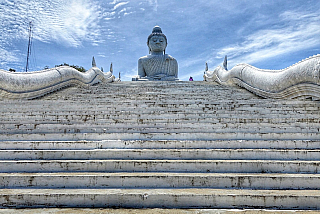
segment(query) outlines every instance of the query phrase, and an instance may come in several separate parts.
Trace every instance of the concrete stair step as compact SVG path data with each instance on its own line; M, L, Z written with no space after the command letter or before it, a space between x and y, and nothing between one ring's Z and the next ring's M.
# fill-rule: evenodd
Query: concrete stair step
M108 99L106 98L114 99L120 97L122 97L128 100L135 100L148 99L148 100L156 96L157 98L158 99L167 100L171 99L175 97L184 97L185 101L188 98L194 99L196 98L204 100L209 100L209 98L211 98L217 100L223 100L221 99L228 97L227 100L232 100L237 99L237 94L239 98L241 100L250 99L258 99L251 95L242 95L238 93L230 95L229 96L228 91L221 91L221 94L217 95L209 96L200 95L202 94L199 94L204 92L200 92L197 94L190 93L186 92L183 94L182 92L178 93L174 93L167 94L164 92L158 92L150 93L152 92L141 93L134 91L114 92L114 94L108 96L108 97L101 93L105 93L101 90L102 91L96 91L92 93L85 94L85 93L80 94L80 93L75 94L71 95L66 95L58 97L59 96L53 97L46 97L43 99L51 100L60 99L64 99L66 98L72 100L82 100L86 98L102 99Z
M285 125L281 126L276 126L273 124L263 124L261 127L256 124L236 124L232 125L226 124L210 124L201 126L196 124L177 124L173 125L159 124L136 124L131 126L129 125L120 126L104 125L76 124L72 125L62 124L52 124L36 125L33 124L29 125L7 125L9 126L1 125L0 134L37 134L44 133L42 134L55 133L200 133L198 132L207 133L228 133L232 132L237 133L241 132L262 133L320 133L320 126L310 127L307 124L296 126Z
M158 95L160 95L165 98L166 97L171 98L167 101L172 103L175 100L169 100L174 96L178 97L182 97L185 102L192 103L190 98L202 98L203 103L207 102L214 103L248 103L268 103L269 105L274 104L281 104L285 105L286 101L288 105L295 104L301 105L304 103L311 104L315 101L307 100L298 100L300 99L287 100L262 99L256 96L250 96L250 93L241 93L245 91L236 92L234 95L227 95L231 91L215 90L207 90L208 93L204 91L200 91L197 93L189 93L185 91L176 91L180 89L175 88L164 91L151 91L143 93L138 93L135 91L130 90L126 90L122 87L121 91L113 91L106 96L105 89L103 89L98 92L92 91L93 93L83 93L83 91L75 92L71 92L70 94L66 94L63 90L57 92L56 95L60 92L62 96L58 96L54 97L54 93L36 100L42 100L38 105L43 104L59 102L59 103L68 101L71 105L76 102L83 101L88 98L96 97L97 103L107 102L111 103L112 100L122 98L127 98L122 100L122 102L128 102L128 100L133 100L137 102L145 101L147 102L151 102L156 99ZM14 104L12 103L20 104L24 102L21 100L1 100L0 102L3 103ZM144 97L152 97L152 99L145 100ZM27 103L33 103L33 100L27 101ZM220 92L225 94L216 95L216 94ZM99 93L101 94L92 94L94 93ZM177 99L176 102L180 102ZM79 88L74 88L77 90ZM210 92L213 94L209 94ZM188 96L184 96L187 94Z
M283 122L278 119L272 119L264 122L263 119L235 119L231 118L223 119L224 118L211 119L208 118L204 120L188 119L118 119L94 120L90 121L86 120L78 121L73 120L55 121L36 121L32 123L32 121L25 121L21 122L17 121L2 123L0 125L1 129L30 129L51 128L62 127L79 128L88 126L96 128L101 127L115 127L119 128L146 127L157 127L162 128L167 127L169 128L174 127L178 128L189 127L200 127L217 128L226 127L230 128L247 127L260 127L279 126L280 128L287 127L298 127L307 128L311 129L320 127L317 119L314 120L310 119L309 122L301 122L297 119L288 119L288 123Z
M133 111L134 110L141 110L146 107L149 108L144 110L157 110L161 109L166 110L177 110L175 109L183 110L183 108L189 109L200 110L221 110L225 109L227 111L246 111L249 109L253 110L278 111L288 110L291 111L315 111L319 110L319 106L314 103L310 103L310 105L306 105L306 103L299 103L301 104L293 103L285 105L281 103L274 102L272 103L248 102L243 103L233 102L224 102L210 101L189 102L178 100L169 102L157 102L156 100L150 101L142 101L128 102L130 101L122 101L120 106L116 105L112 101L97 103L104 105L95 107L93 110L84 108L91 103L84 104L80 106L75 105L80 102L70 102L70 109L65 107L61 107L61 111L74 111L74 109L78 109L83 112L97 111L97 110L101 111L112 110L112 111L119 110ZM48 103L44 102L43 104L31 103L27 103L34 107L34 112L37 113L47 112L48 109L50 109L54 112L60 112L55 107L67 102L63 101L57 101L54 103L52 102ZM23 103L20 103L19 107L19 112L27 112L32 113L33 111L23 106ZM0 113L10 112L14 113L13 109L8 108L0 109ZM17 103L4 103L0 101L0 103L6 104L6 106L17 106Z
M18 141L10 141L2 141L0 144L0 149L5 150L53 150L96 149L192 149L196 148L201 149L285 149L289 150L298 149L305 149L320 150L320 140L206 140L135 140L113 140L91 141L24 141L26 140Z
M220 110L224 108L231 110L261 109L280 110L302 110L317 111L319 107L318 103L309 101L279 100L219 100L221 101L213 100L206 100L196 101L191 99L185 100L170 100L160 103L155 100L140 100L130 101L123 99L117 102L122 105L115 105L114 100L96 100L97 105L92 108L94 109L88 109L87 106L91 106L89 102L85 103L86 99L85 98L79 107L79 101L65 100L57 100L53 101L47 100L41 100L41 102L21 100L0 101L1 106L2 105L7 107L0 109L0 113L10 112L15 113L14 109L19 109L19 112L27 112L31 113L34 109L37 112L47 112L48 108L54 112L72 111L76 109L84 112L101 110L100 111L119 109L146 107L151 108L158 108L181 109L182 107L186 108ZM61 105L68 103L68 107ZM59 106L60 111L55 108ZM33 109L29 109L31 105Z
M236 99L238 94L239 99L258 99L255 95L249 94L242 94L238 91L219 90L216 91L214 92L211 90L203 91L197 90L192 92L187 90L181 91L183 90L178 90L172 91L168 93L169 90L156 90L147 92L143 92L135 90L112 91L113 93L107 96L101 92L105 91L100 89L101 90L91 91L88 93L79 92L72 94L59 94L62 96L52 96L44 98L50 100L68 98L74 99L79 97L83 98L90 97L104 99L107 97L112 98L116 96L121 96L125 98L139 99L140 97L144 97L159 96L164 97L181 96L185 95L190 98L206 95L206 97L213 97L217 99L221 99L223 97L228 97L228 99ZM207 95L206 93L212 92L216 94L212 95ZM230 92L234 92L234 94L229 94ZM133 97L130 97L129 94L133 95ZM221 93L217 94L218 91Z
M12 119L19 118L43 119L45 118L52 119L56 119L53 117L66 117L83 119L83 117L95 116L99 118L106 118L106 116L126 115L130 114L134 117L146 115L150 116L155 115L163 114L164 115L179 115L180 117L185 114L192 117L200 117L206 115L209 117L221 116L223 118L232 116L241 115L245 116L245 118L257 118L258 114L262 118L266 118L269 114L272 119L277 115L281 116L282 118L286 118L285 115L287 114L294 118L318 118L317 115L319 115L319 110L297 110L283 109L285 110L277 109L278 110L262 108L253 110L250 109L244 110L204 109L198 108L199 109L184 107L174 109L169 107L168 108L148 109L150 108L141 106L139 107L125 110L123 109L107 110L101 109L94 111L89 111L85 112L80 109L73 112L64 111L56 112L50 110L52 109L47 109L47 111L41 112L26 112L28 111L5 112L1 113L0 117ZM59 108L58 106L55 108ZM299 115L304 114L306 115Z
M320 161L320 150L311 150L301 149L297 150L261 149L92 149L90 150L0 150L0 160L77 160L152 160L293 160L316 161Z
M263 115L260 117L247 115L243 115L243 117L237 117L232 114L221 114L220 116L217 114L212 114L206 117L205 114L154 114L149 117L145 114L135 115L122 114L118 114L84 115L68 115L45 116L44 117L36 116L7 117L2 119L0 124L13 124L15 125L24 124L78 124L84 123L88 124L92 123L96 124L109 123L129 123L173 123L190 123L194 123L198 124L205 123L214 123L212 124L221 123L233 123L248 124L252 123L271 124L276 124L283 125L286 123L291 124L289 123L305 124L318 125L320 119L314 113L311 117L294 116L290 117L290 114L284 115Z
M215 213L226 214L237 213L241 212L253 214L268 214L272 213L281 214L287 214L288 212L293 214L297 213L298 214L314 214L318 212L311 210L286 210L264 209L240 209L242 210L236 209L200 209L202 208L194 209L195 208L189 209L177 209L171 208L173 209L151 208L138 209L130 208L115 208L117 209L109 208L39 208L11 209L1 209L0 207L0 212L4 214L13 214L11 213L17 214L24 213L22 214L28 213L27 214L31 213L54 214L68 213L87 214L106 213L129 214L127 213L133 214L137 213L142 214L202 214Z
M99 98L100 103L114 101L118 101L123 102L123 99L134 102L135 101L151 101L155 100L159 102L169 102L180 97L182 99L177 102L190 102L190 100L194 100L196 102L210 102L213 100L218 101L224 101L229 100L227 101L240 100L258 100L258 98L252 98L252 96L242 96L241 94L229 96L227 93L216 96L209 96L205 95L195 96L188 96L188 94L180 95L169 95L161 94L145 95L127 92L129 93L125 95L117 94L109 96L101 95L105 92L100 91L98 95L87 95L87 96L83 94L66 96L64 97L57 97L56 99L44 98L50 101L66 99L73 101L77 101L85 103L86 100L93 99L98 100Z
M66 108L66 106L62 106L59 108L63 111L73 111L74 109L78 109L82 111L111 110L121 110L140 109L140 107L147 107L149 108L144 110L160 108L161 109L169 108L167 109L182 109L182 108L202 110L220 110L225 109L229 111L235 110L242 111L249 109L256 110L261 110L263 109L271 111L284 110L307 111L315 111L319 110L319 106L313 102L308 103L307 101L293 102L284 103L276 100L271 100L270 102L252 101L233 101L223 100L219 101L213 100L185 100L179 97L176 97L177 100L169 100L164 102L160 102L156 99L152 100L140 100L130 101L123 99L121 101L119 96L119 103L122 105L115 105L114 100L97 100L98 105L91 109L85 108L91 104L89 103L84 103L80 106L76 104L80 101L69 101L70 109ZM59 112L55 107L68 102L64 100L48 101L43 100L39 103L25 101L27 105L34 107L35 112L46 112L48 108L56 112ZM19 107L19 110L26 112L33 112L22 104L25 102L6 102L0 101L0 103L7 107L14 106ZM2 108L0 113L10 112L14 109L8 108ZM86 98L82 100L85 102Z
M46 133L24 134L0 134L0 138L3 141L52 141L59 139L59 141L78 141L85 140L89 141L110 140L320 140L320 132L310 133L302 133L292 132L283 133L279 132L273 133L268 132L264 133L250 133L248 129L247 132L206 132L208 133L200 132L192 132L168 133L161 132L153 133L147 132L119 133L53 133Z
M3 189L14 188L49 188L53 189L60 188L77 188L81 189L86 188L206 188L229 189L263 189L268 190L275 189L280 190L299 189L320 190L319 182L320 174L262 174L258 173L254 174L236 173L94 173L90 172L80 173L69 173L0 173L1 185Z
M122 114L127 114L131 113L134 115L159 113L166 114L182 114L186 113L191 114L200 115L204 113L215 114L229 115L251 113L252 115L260 113L263 115L266 114L283 114L287 113L293 115L298 113L313 114L311 113L318 114L319 110L303 109L281 109L280 107L270 108L265 107L253 108L248 107L245 109L223 109L223 106L218 108L214 107L190 107L183 105L176 107L165 106L159 107L150 107L150 105L145 105L141 103L137 106L130 106L125 109L125 106L121 105L122 106L115 109L114 106L107 108L101 108L93 109L90 111L80 108L74 107L72 111L68 110L62 110L58 112L53 109L59 108L59 105L44 109L40 111L43 107L32 107L36 111L25 110L13 111L1 112L1 115L8 116L7 113L11 117L18 116L30 116L32 117L37 116L41 117L61 115L66 115L70 116L74 115L87 116L85 115ZM66 102L61 104L67 104ZM87 108L90 106L86 106Z
M301 113L310 114L314 113L318 115L319 109L307 109L297 108L299 109L275 107L274 108L262 107L257 107L253 108L249 107L244 107L240 109L224 107L225 106L215 107L195 106L195 107L183 105L179 105L178 107L164 106L157 106L155 107L141 103L140 105L136 106L127 106L127 107L123 105L116 107L113 105L108 108L104 108L96 109L90 111L75 107L72 111L64 110L59 111L53 110L60 107L58 105L43 109L43 107L33 107L34 111L30 111L30 109L16 111L12 110L11 111L1 112L0 116L7 116L8 113L10 117L29 116L33 116L31 117L40 116L38 117L61 115L79 115L84 116L89 115L112 114L130 114L130 113L134 115L143 113L144 114L150 114L157 113L168 114L172 113L176 114L180 113L181 114L185 113L190 114L201 114L205 113L214 114L240 114L240 115L248 113L255 114L259 113L264 114L286 114L284 113L293 114Z
M10 130L15 129L25 129L29 130L38 129L67 128L81 128L92 127L97 128L101 127L106 128L151 128L155 127L172 129L170 128L198 128L200 127L205 129L228 128L242 128L246 129L251 127L256 128L264 128L268 127L272 128L276 127L283 128L289 128L316 129L320 128L320 120L316 118L305 119L299 118L243 118L239 119L230 117L228 118L220 118L216 117L208 118L191 118L186 117L182 118L167 118L163 117L151 118L146 119L145 117L128 117L124 116L120 117L110 117L103 119L96 118L93 116L81 119L65 118L59 118L54 120L44 119L39 120L37 119L17 119L2 121L0 124L0 129L3 133L6 129Z
M100 102L111 100L120 100L121 97L127 100L137 101L146 100L151 101L155 99L165 101L169 101L176 97L181 97L185 102L189 99L198 100L203 100L210 101L210 98L218 101L222 101L224 97L226 101L227 100L236 100L236 96L241 96L239 93L229 96L227 91L221 91L220 90L221 94L217 96L209 96L203 92L199 92L196 94L188 92L175 92L167 93L164 91L147 92L143 93L138 93L135 91L131 91L127 90L129 91L113 92L110 95L106 96L103 91L96 91L92 93L84 94L86 93L77 93L72 95L70 94L65 96L55 97L44 97L43 99L50 101L68 99L73 101L77 100L82 101L89 98L99 99ZM254 100L258 100L254 96L250 96L244 95L238 100L247 100L249 99ZM212 93L217 93L216 91ZM210 93L210 91L207 92Z
M320 190L239 190L217 189L203 188L205 189L4 189L0 190L0 203L2 207L9 208L44 207L42 208L55 207L93 207L100 208L104 207L123 208L197 208L252 208L264 208L293 209L320 209Z
M252 160L20 160L16 161L4 160L0 160L0 166L1 172L9 173L20 172L180 172L203 173L207 172L224 173L306 173L317 174L320 170L320 161L298 161Z
M173 98L181 97L182 101L187 101L191 99L196 101L208 101L212 100L221 101L230 100L228 101L237 100L256 100L260 99L251 95L245 95L237 93L230 96L227 91L222 91L222 93L217 96L213 95L214 96L203 95L199 91L199 96L198 94L186 93L182 94L174 94L176 93L167 94L164 92L144 94L146 93L137 93L134 91L129 91L120 93L112 92L114 94L107 96L105 95L103 90L97 92L85 94L85 93L72 94L59 96L53 97L55 96L47 96L40 99L51 101L58 100L63 100L78 101L83 102L87 99L93 99L97 100L97 99L101 102L107 102L111 100L117 100L121 101L120 97L129 101L154 100L155 98L159 101L169 101L175 99ZM212 93L217 93L216 91Z

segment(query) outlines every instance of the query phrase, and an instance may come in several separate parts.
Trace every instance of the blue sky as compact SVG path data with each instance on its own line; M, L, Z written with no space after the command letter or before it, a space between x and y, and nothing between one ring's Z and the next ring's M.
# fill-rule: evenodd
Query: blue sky
M178 60L179 68L179 79L186 80L191 76L196 80L203 80L202 76L207 62L210 70L223 63L224 55L228 55L228 64L229 68L239 63L248 63L260 68L269 69L282 69L312 55L320 54L320 0L314 0L212 0L66 0L0 0L0 69L14 68L18 71L23 71L26 63L28 36L28 23L32 20L33 30L33 41L30 65L30 70L41 70L46 66L53 67L59 64L66 63L82 66L89 70L91 66L92 55L96 58L97 66L107 71L112 61L115 77L120 71L122 80L131 80L131 77L137 74L137 62L140 57L148 54L146 40L155 25L159 25L168 39L168 46L166 52Z

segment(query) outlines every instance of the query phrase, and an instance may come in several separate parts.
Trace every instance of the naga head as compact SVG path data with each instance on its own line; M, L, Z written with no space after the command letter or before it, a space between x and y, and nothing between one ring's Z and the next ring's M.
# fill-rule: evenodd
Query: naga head
M216 81L217 77L217 73L221 70L222 70L224 69L220 66L219 66L212 71L209 71L207 62L206 65L206 66L204 74L204 80L207 81L213 82Z

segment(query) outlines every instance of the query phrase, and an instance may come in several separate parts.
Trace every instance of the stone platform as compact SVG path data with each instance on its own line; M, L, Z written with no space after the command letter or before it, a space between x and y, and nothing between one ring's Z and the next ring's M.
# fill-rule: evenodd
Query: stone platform
M262 209L305 210L320 210L320 102L308 100L284 100L262 99L240 88L232 88L204 82L120 82L110 84L93 86L89 88L68 88L40 99L30 100L1 100L0 119L0 208L84 207L89 208L183 208L214 209Z

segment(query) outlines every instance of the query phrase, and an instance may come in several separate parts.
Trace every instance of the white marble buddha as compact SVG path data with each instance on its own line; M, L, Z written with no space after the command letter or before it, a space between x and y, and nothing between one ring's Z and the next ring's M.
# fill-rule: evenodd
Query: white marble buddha
M161 28L159 26L155 26L152 32L148 38L147 44L149 48L149 55L142 57L138 60L138 76L133 78L133 80L144 80L155 81L159 80L168 81L173 81L178 80L178 64L176 60L171 55L165 54L165 50L167 46L167 38L162 32Z

